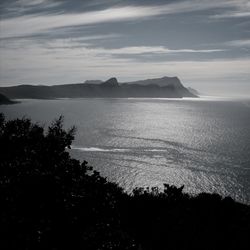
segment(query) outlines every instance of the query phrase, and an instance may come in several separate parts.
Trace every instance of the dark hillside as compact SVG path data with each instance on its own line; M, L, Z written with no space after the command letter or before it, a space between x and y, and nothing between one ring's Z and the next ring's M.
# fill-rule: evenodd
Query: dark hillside
M161 78L161 82L159 79L152 79L134 83L124 84L119 84L116 78L112 78L104 82L97 83L99 81L88 81L84 83L73 84L55 85L50 86L38 85L22 85L10 87L0 87L0 91L11 98L22 99L41 99L64 98L94 98L98 97L103 98L107 97L116 98L126 98L130 97L145 98L171 98L194 97L198 97L191 93L188 89L183 86L178 78L166 78Z
M137 188L130 196L114 183L109 182L90 167L87 162L81 163L77 160L71 158L68 152L75 133L75 128L64 130L62 117L52 123L46 131L42 126L33 123L28 119L19 119L7 121L1 113L0 118L0 228L0 248L24 250L43 249L80 249L101 250L114 249L118 250L133 249L142 250L171 249L248 249L250 242L249 234L250 226L250 206L236 202L228 197L223 199L220 195L202 193L195 197L188 194L183 193L183 187L170 186L165 183L163 192L157 188L147 189Z

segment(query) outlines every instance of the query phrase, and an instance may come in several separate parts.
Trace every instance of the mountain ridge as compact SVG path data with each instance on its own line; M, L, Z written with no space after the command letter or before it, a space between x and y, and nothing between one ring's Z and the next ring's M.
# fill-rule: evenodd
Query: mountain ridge
M181 82L178 77L166 77L123 83L119 83L115 76L106 81L94 80L95 81L88 80L83 83L56 85L47 86L49 85L20 85L9 87L0 87L0 92L12 99L44 99L67 98L79 98L83 97L92 98L90 97L99 98L127 98L131 97L140 98L173 98L194 97L198 96L189 91Z
M165 77L157 78L152 78L143 80L139 80L130 82L127 82L127 84L136 84L145 85L152 84L156 84L161 87L168 86L172 85L176 87L184 87L178 77L174 76L175 77L171 77L163 76Z

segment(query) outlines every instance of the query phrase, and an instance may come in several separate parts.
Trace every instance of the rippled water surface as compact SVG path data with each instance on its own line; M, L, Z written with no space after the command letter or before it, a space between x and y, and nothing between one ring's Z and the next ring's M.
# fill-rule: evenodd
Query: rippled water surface
M22 100L22 104L1 106L0 111L5 113L8 118L27 116L46 125L61 114L65 116L65 126L77 125L77 134L70 153L81 160L85 159L110 180L117 182L129 191L136 186L161 185L167 183L178 185L185 185L185 191L194 193L203 192L217 192L223 195L230 195L240 201L250 203L250 100L211 99L202 98L198 99L171 100L167 99L78 99L56 100Z

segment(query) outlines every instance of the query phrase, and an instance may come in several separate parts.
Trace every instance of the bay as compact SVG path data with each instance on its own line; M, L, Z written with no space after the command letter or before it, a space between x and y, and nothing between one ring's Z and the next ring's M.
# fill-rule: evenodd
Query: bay
M196 194L201 192L218 193L224 196L228 196L245 203L250 203L250 100L245 99L213 98L209 97L196 99L190 98L183 99L139 98L120 98L116 99L106 98L43 100L21 100L20 104L0 106L0 112L4 113L8 119L25 116L46 126L53 120L61 115L65 117L65 127L77 126L77 133L70 152L73 157L81 160L85 160L109 180L116 182L129 192L137 186L157 186L162 187L163 182L179 186L185 185L185 191Z

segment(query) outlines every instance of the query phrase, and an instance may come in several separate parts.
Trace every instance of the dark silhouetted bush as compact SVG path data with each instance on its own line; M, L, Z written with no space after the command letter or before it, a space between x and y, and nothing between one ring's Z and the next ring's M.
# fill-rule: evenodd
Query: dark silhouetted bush
M136 188L130 196L114 183L109 182L90 167L86 161L82 163L70 157L68 150L74 138L75 128L66 131L63 127L63 121L62 117L55 121L46 130L41 126L25 118L6 121L1 113L0 118L0 243L0 249L89 249L94 250L117 249L142 249L146 250L163 249L249 249L250 211L249 206L238 203L229 198L223 198L217 194L208 194L202 193L195 197L183 193L183 186L179 188L165 184L163 191L156 187L150 188Z

